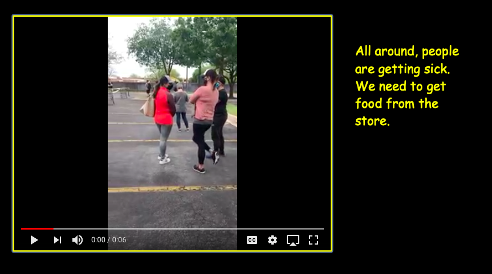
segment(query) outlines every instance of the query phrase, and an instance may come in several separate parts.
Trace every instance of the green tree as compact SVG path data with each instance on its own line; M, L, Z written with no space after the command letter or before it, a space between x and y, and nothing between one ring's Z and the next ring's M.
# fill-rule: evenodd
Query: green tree
M229 98L233 98L234 96L234 84L237 83L237 60L236 63L231 62L226 65L225 69L226 73L224 76L224 77L227 81L228 82L230 87L229 94Z
M206 18L178 18L175 23L175 27L172 36L177 48L176 59L176 64L178 64L187 67L198 67L199 69L198 74L200 74L202 65L207 60L207 50L208 46L202 25L206 22Z
M192 78L192 82L197 81L199 75L205 70L209 68L216 68L217 72L225 77L230 86L230 91L229 96L233 98L234 86L237 81L237 18L223 17L198 17L194 18L179 18L176 22L172 35L174 43L177 47L175 57L176 63L188 67L199 67L193 73ZM208 65L203 64L208 63Z
M227 65L232 62L237 62L237 18L225 17L211 17L209 18L204 18L205 20L200 26L205 33L205 35L207 42L207 48L206 57L208 62L216 67L219 74L224 75L224 71Z
M171 30L168 18L155 18L147 25L141 25L127 41L127 45L129 54L135 57L136 61L141 65L157 69L163 69L166 75L170 75L172 68L175 63L178 51L175 41L172 36L172 30Z
M128 77L133 78L142 78L142 77L134 73L133 73Z
M179 78L180 76L179 72L175 69L172 69L170 75L171 76L175 78Z
M112 76L115 72L115 70L113 67L114 63L115 64L121 63L124 59L121 55L114 50L110 44L111 37L109 35L108 38L108 76Z
M156 81L154 80L159 80L162 76L167 75L163 69L148 68L146 69L147 73L147 76L145 77ZM176 69L172 69L170 75L171 76L175 78L179 79L180 75L178 71Z
M196 69L194 70L191 78L191 82L193 82L198 83L199 75L203 74L207 69L211 69L215 68L213 66L208 64L203 64L200 69Z
M206 61L212 65L217 69L217 72L225 77L230 86L229 97L233 99L234 85L237 81L237 18L225 17L211 17L209 18L201 18L203 19L197 27L205 34L207 49L206 54Z

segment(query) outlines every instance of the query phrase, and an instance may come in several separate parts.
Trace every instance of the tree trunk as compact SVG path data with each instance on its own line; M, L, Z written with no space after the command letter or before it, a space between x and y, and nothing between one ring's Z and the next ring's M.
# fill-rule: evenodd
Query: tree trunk
M222 75L224 75L224 64L225 62L223 58L220 62L219 70L219 74Z
M197 80L198 86L201 86L201 80L200 82L201 78L201 63L198 68L198 78Z
M172 67L172 63L170 63L167 67L166 75L171 76Z
M218 69L219 70L218 73L220 75L224 75L224 69L223 62L222 62Z
M229 83L230 89L229 94L229 98L234 98L234 83L230 82Z

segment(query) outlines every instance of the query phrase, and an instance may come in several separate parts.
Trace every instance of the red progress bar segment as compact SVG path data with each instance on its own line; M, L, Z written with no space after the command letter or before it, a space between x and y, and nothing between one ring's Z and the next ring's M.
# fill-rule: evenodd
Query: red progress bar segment
M21 230L54 230L54 228L21 228Z

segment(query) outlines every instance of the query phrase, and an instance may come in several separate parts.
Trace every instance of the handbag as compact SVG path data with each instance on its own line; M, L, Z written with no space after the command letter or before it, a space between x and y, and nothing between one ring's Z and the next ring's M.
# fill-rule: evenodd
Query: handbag
M150 117L154 117L155 113L155 101L153 97L154 96L149 96L144 104L140 109L140 112L146 116Z

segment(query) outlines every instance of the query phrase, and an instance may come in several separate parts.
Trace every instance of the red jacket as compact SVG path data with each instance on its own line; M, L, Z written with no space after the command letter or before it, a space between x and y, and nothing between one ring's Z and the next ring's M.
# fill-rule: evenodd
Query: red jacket
M176 110L173 95L164 87L160 87L155 98L155 112L154 119L155 123L163 125L173 125L173 117L175 114Z

